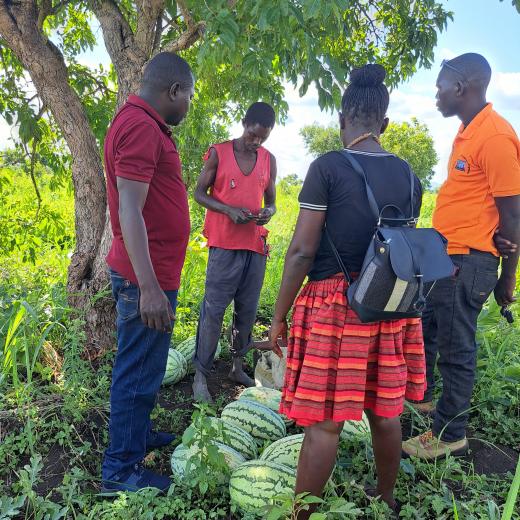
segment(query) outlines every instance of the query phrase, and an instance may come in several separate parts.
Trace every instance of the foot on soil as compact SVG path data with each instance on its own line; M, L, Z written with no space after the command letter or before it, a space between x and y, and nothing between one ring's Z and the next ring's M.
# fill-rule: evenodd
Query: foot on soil
M246 374L243 369L237 370L233 368L228 374L229 379L237 383L247 387L255 387L255 381Z
M197 371L195 375L194 380L192 387L193 391L193 397L195 401L200 402L205 402L213 405L213 399L209 391L207 386L207 382L205 376L201 373Z
M169 489L171 482L169 478L146 469L141 464L137 464L129 471L122 475L116 475L110 480L103 480L101 492L104 494L115 494L121 491L135 492L141 489L152 487L165 492Z
M255 387L255 381L246 374L243 367L243 359L237 356L233 358L233 364L228 376L230 380L247 387Z
M414 456L424 460L432 460L438 458L444 458L449 455L457 457L465 455L467 453L469 446L467 439L465 438L458 441L450 442L443 441L435 436L430 430L420 435L412 438L402 443L402 453L404 457Z

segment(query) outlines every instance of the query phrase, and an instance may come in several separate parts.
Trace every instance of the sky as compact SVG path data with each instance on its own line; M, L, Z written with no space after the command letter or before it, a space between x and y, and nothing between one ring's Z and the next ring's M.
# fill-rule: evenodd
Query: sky
M392 121L406 121L415 116L430 129L439 158L439 162L435 169L434 184L439 184L446 178L446 166L452 142L460 123L456 118L443 119L435 106L435 84L441 61L466 52L477 52L484 55L490 63L493 71L488 97L497 111L507 118L520 135L520 15L511 4L511 0L443 0L445 7L454 13L454 18L445 31L438 35L438 42L435 52L435 62L430 70L420 70L410 79L392 92L388 115ZM265 145L277 158L278 174L282 176L294 173L303 178L312 159L306 152L303 141L299 133L301 127L314 122L324 125L337 122L337 114L320 111L316 92L311 88L304 97L299 97L297 92L289 85L286 90L286 99L289 105L288 117L284 125L276 125ZM103 47L99 47L81 58L85 64L95 65L108 62L108 57ZM12 130L0 118L0 148L9 146L8 139ZM236 124L231 129L231 135L238 137L241 133L241 124ZM102 42L101 33L98 40Z

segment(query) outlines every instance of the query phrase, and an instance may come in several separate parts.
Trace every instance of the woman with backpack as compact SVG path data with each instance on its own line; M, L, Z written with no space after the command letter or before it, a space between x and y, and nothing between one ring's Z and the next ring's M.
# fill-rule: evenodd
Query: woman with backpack
M379 496L396 512L398 507L393 494L401 457L401 432L400 419L405 399L422 400L425 383L425 363L420 318L362 323L349 305L345 293L348 283L333 252L331 241L353 280L360 271L377 222L369 204L365 183L343 152L332 151L318 158L311 165L299 196L300 212L292 240L286 255L283 276L270 331L271 349L280 354L278 339L288 346L287 366L280 411L306 430L298 466L295 492L320 496L335 464L339 436L345 420L361 420L364 411L370 424L377 474L377 488L366 491L371 497ZM380 65L368 64L351 72L349 85L342 98L342 111L339 116L342 140L346 150L356 159L364 171L379 208L392 205L406 214L419 215L422 197L421 181L410 170L406 162L381 148L379 137L389 124L386 115L390 95L384 83L385 71ZM286 318L292 306L292 321L288 344ZM299 513L299 520L310 517L311 510ZM309 280L300 292L306 275Z

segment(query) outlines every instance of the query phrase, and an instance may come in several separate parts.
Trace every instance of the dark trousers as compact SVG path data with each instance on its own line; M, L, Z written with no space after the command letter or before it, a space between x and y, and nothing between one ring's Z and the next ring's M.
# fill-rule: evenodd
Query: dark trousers
M193 360L195 367L207 376L210 372L221 333L224 314L230 303L234 301L234 310L232 328L231 350L233 357L244 356L252 345L252 330L255 322L259 299L265 273L266 263L266 256L258 253L246 250L230 250L212 247L209 252L208 262L206 274L205 293L201 308L197 332L196 348Z
M146 440L150 427L150 414L155 404L157 395L164 376L171 334L162 332L146 327L141 320L139 305L139 288L115 272L111 271L112 294L116 302L117 318L117 352L113 368L110 398L110 421L109 425L110 443L105 453L102 468L102 477L106 482L121 476L144 458L146 451ZM175 310L177 301L177 291L165 291L173 310Z
M475 378L477 350L476 338L477 320L483 305L496 285L499 259L491 254L472 250L468 255L451 255L452 260L459 269L456 276L438 281L429 295L427 309L422 315L427 371L427 388L424 401L432 401L435 385L434 369L436 361L442 378L442 394L437 404L433 427L433 433L448 442L464 439Z

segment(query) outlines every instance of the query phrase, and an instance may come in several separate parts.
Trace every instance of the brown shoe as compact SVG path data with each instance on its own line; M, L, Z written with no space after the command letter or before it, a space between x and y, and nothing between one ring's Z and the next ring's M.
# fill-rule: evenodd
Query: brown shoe
M403 442L402 447L403 457L412 456L417 457L423 460L432 460L445 457L449 455L454 456L462 456L467 453L469 445L466 438L453 442L445 442L434 436L431 430L420 435Z
M407 401L407 402L413 409L422 414L428 415L432 415L435 413L436 407L433 401L421 402L415 402Z

